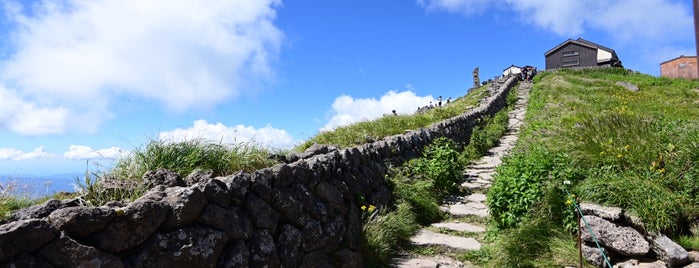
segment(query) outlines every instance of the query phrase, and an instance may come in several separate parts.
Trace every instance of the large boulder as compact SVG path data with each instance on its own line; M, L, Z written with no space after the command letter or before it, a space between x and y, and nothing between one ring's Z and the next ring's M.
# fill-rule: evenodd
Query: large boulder
M650 251L650 245L640 233L631 227L622 226L608 221L596 216L587 215L583 218L588 223L590 228L599 241L599 243L608 249L625 256L642 256L646 254ZM582 237L583 240L590 243L594 243L593 238L585 227L585 224L582 218L580 222Z
M50 215L53 211L67 207L78 206L80 203L78 199L62 200L55 199L51 199L41 204L35 205L16 211L11 215L10 220L12 221L32 219L40 219Z
M173 187L165 189L165 195L161 200L170 207L170 212L167 216L161 227L165 230L172 230L188 226L195 221L207 203L207 196L198 189L200 188L194 186L190 187Z

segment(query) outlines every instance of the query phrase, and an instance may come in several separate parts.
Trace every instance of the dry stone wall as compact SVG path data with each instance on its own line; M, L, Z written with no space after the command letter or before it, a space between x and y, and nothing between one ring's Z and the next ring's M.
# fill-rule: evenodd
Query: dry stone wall
M460 115L418 130L414 130L351 148L332 150L250 173L241 172L229 176L213 178L205 172L197 171L184 178L166 170L151 171L144 176L144 181L156 185L144 196L129 204L112 203L101 207L80 206L80 200L54 200L14 213L10 221L0 224L0 267L363 267L363 259L358 250L362 231L360 199L378 207L389 204L392 199L391 191L384 180L388 170L387 163L400 164L421 154L424 148L437 138L446 137L459 142L467 142L478 119L495 113L505 106L507 92L517 83L512 77L489 87L490 95L477 107Z

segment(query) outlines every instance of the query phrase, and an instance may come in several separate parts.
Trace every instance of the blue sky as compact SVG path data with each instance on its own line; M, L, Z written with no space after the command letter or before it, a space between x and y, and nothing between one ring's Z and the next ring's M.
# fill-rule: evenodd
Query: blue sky
M659 0L609 0L587 1L506 0L328 1L223 0L213 1L157 0L49 0L2 1L0 16L0 172L43 175L83 171L109 165L152 139L176 141L198 137L226 142L253 142L272 148L289 148L326 129L357 121L376 118L395 109L399 113L410 113L440 96L454 98L465 95L473 83L471 71L479 66L482 80L495 77L511 64L544 67L544 52L568 39L581 37L616 50L626 68L658 76L660 62L682 55L695 55L691 1Z

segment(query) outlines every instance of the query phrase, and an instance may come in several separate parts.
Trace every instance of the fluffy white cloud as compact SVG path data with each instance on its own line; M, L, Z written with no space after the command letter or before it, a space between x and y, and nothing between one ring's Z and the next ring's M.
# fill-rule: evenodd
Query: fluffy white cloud
M273 149L287 149L297 145L298 142L284 130L274 128L270 125L257 129L253 127L241 125L231 126L227 126L221 123L210 124L205 120L196 120L190 128L179 128L169 131L161 132L158 139L166 141L178 142L196 139L201 139L228 144L232 144L251 143Z
M54 156L44 151L44 146L36 147L32 152L23 152L19 150L11 148L0 148L0 160L31 160L42 159L53 158Z
M343 95L336 98L332 105L332 113L331 118L322 130L331 130L337 127L351 124L362 121L375 119L390 113L394 110L399 114L412 114L420 107L427 105L436 100L431 96L423 96L425 97L416 96L414 92L409 90L408 91L398 92L391 90L385 94L378 100L374 98L356 99L347 95Z
M109 107L118 97L125 97L159 101L168 109L178 111L211 106L241 94L245 88L255 88L255 84L272 75L270 64L278 55L283 35L273 24L276 14L275 8L281 4L279 0L226 0L204 1L172 0L97 0L91 1L69 0L39 0L30 4L16 1L4 1L1 7L8 27L7 38L10 51L0 64L0 78L8 89L0 90L0 94L9 94L16 99L17 105L30 113L15 109L0 114L0 126L22 134L52 134L64 132L69 129L94 130L99 123L110 118ZM91 120L93 127L87 128L76 123ZM23 122L12 122L12 118Z
M63 154L64 158L72 160L95 159L118 159L127 156L129 152L127 150L117 147L113 147L102 149L95 150L90 147L82 145L70 145L68 150Z

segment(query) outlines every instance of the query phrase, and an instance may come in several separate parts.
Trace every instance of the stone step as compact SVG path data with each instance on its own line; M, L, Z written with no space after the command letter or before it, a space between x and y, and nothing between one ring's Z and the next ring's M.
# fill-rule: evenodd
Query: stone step
M443 228L449 229L449 230L465 232L470 233L482 233L486 231L485 227L475 225L467 223L457 222L441 222L439 223L435 223L431 225L432 227Z
M486 217L489 215L487 207L484 203L476 202L468 202L466 203L458 203L450 205L446 205L440 206L441 210L455 216L464 216L473 215L481 217Z
M400 257L393 260L391 267L400 268L457 268L472 267L450 257L442 255L438 255L436 256L422 256L412 257L408 256L404 257Z
M426 245L443 246L454 249L461 250L477 250L481 248L481 244L476 239L458 236L436 233L426 229L421 229L416 235L411 238L411 243L415 245Z

